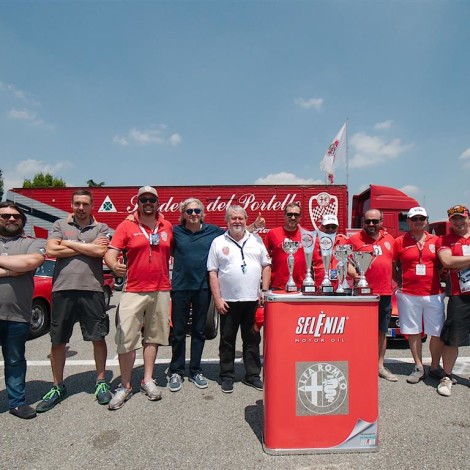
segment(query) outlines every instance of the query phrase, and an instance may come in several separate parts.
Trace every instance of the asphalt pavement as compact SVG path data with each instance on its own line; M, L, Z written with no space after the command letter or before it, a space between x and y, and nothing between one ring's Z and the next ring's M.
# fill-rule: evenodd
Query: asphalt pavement
M241 341L237 345L237 373L234 394L223 394L218 384L218 339L206 342L203 369L210 382L208 389L200 390L186 380L181 391L172 394L166 387L165 372L172 354L169 347L160 348L155 369L155 376L164 393L161 402L150 402L139 391L139 382L142 375L141 354L139 353L133 381L135 394L122 409L113 412L95 402L93 393L95 378L91 345L83 342L78 325L68 348L66 371L67 398L55 408L29 421L19 420L8 413L2 362L0 372L0 469L45 469L59 467L69 469L128 468L151 469L189 468L198 469L363 469L417 468L427 469L455 467L469 469L468 452L470 445L470 416L469 403L470 348L461 348L456 369L458 384L452 387L452 397L442 397L436 393L437 380L428 378L416 385L406 384L406 377L412 370L409 350L401 344L390 345L387 355L387 366L400 377L397 383L379 380L379 451L367 453L335 453L300 455L268 455L263 450L263 393L242 384ZM48 359L50 343L46 335L27 344L27 400L36 403L51 386L51 374ZM119 371L113 338L114 328L108 338L108 376L114 387L119 383ZM110 303L116 306L121 294L115 293ZM113 324L115 307L109 311ZM430 357L426 344L423 353ZM320 428L311 432L323 432Z

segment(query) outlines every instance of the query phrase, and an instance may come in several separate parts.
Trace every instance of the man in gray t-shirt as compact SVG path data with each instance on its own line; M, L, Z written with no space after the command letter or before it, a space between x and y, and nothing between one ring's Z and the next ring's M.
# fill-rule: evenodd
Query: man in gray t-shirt
M45 253L43 241L27 237L23 233L26 217L22 210L12 202L1 202L0 207L0 341L5 367L5 379L8 396L9 406L11 414L23 419L35 418L36 414L35 409L26 404L25 393L25 380L26 372L25 345L28 335L32 311L31 309L34 286L33 276L36 268L43 263Z
M65 397L66 391L63 381L65 361L66 346L73 332L74 324L79 321L84 341L91 341L93 345L97 376L95 395L100 404L108 404L112 397L109 385L105 379L105 369L107 354L107 348L105 338L109 331L109 318L106 311L102 286L103 282L102 259L107 250L109 229L107 225L96 222L91 215L93 200L91 192L87 190L77 190L72 196L73 217L56 221L49 235L46 247L48 256L57 258L53 279L51 323L51 363L54 383L51 389L37 406L36 412L45 412L51 409Z

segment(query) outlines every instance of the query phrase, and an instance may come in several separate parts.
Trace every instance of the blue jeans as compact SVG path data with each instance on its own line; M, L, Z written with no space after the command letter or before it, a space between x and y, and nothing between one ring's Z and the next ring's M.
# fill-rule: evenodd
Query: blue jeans
M201 360L205 342L205 330L206 318L210 300L210 293L209 289L203 289L199 290L172 291L172 322L173 326L172 349L172 358L170 366L170 374L177 373L183 377L185 370L186 336L186 327L189 317L190 308L192 307L191 351L189 369L191 375L202 372L201 364Z
M4 320L0 320L0 341L5 367L5 379L10 409L25 405L25 380L27 367L25 356L25 346L28 335L30 324L25 322L17 322Z

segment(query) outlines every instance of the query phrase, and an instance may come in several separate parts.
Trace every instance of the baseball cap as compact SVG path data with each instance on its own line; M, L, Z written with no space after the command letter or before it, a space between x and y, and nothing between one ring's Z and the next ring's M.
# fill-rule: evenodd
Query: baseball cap
M410 209L409 209L408 213L407 218L411 219L413 217L419 215L423 216L427 218L428 216L427 212L426 212L425 208L421 207L414 207Z
M144 186L140 188L139 188L137 197L138 196L139 197L143 194L152 194L156 197L158 198L158 194L155 188L154 188L150 186Z
M336 215L334 214L325 214L322 219L322 225L326 226L324 225L334 224L338 226L339 226L338 220Z
M469 213L468 209L466 206L462 205L455 205L448 209L447 213L449 219L457 215L465 217L468 217Z

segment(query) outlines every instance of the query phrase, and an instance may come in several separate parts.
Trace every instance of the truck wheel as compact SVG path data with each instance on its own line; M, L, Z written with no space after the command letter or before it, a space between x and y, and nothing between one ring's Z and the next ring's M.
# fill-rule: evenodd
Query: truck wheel
M47 304L44 300L40 299L33 299L32 308L32 314L31 323L28 336L28 340L34 339L44 335L49 332L50 326L50 310Z
M206 320L205 335L206 339L211 340L217 337L218 332L219 320L219 313L216 311L213 296L211 299L207 313Z

